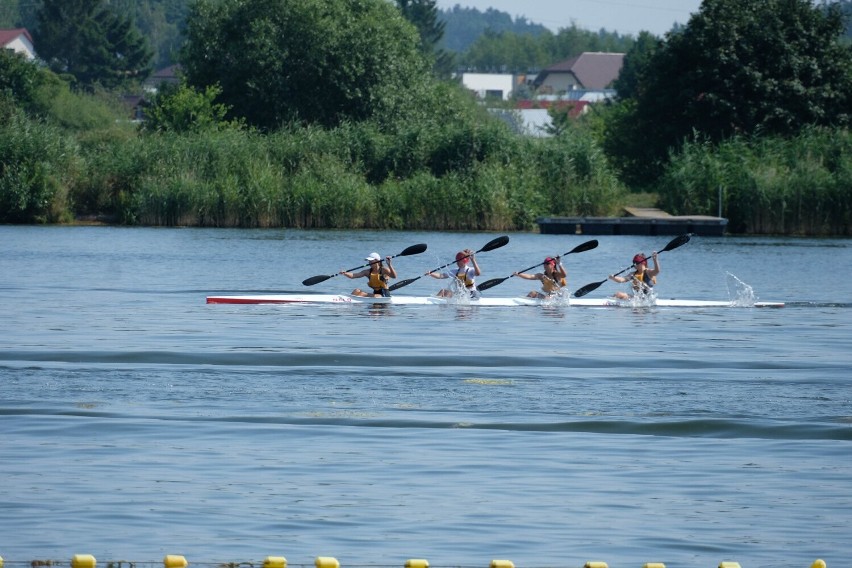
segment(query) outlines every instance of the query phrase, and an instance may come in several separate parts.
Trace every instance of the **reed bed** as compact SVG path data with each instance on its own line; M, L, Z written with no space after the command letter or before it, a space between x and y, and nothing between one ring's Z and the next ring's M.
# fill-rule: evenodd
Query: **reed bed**
M852 229L852 137L848 131L813 128L792 139L770 137L732 140L715 147L699 142L688 144L682 153L674 157L661 182L659 189L663 207L675 214L700 214L715 215L719 208L720 192L722 216L729 219L729 230L736 233L801 235L806 236L829 235L850 236Z
M497 120L466 120L404 125L391 132L371 122L344 124L336 128L291 127L267 134L233 128L186 134L169 133L145 135L123 129L70 134L65 130L9 110L0 113L0 223L64 222L80 216L101 216L118 223L174 226L448 230L533 230L536 218L545 215L586 216L618 215L627 193L594 138L581 128L553 138L518 137ZM852 138L846 130L813 129L791 139L771 138L735 139L717 146L693 141L672 159L659 184L660 206L675 214L717 214L722 191L722 215L728 218L730 232L748 234L850 235L852 223Z
M315 127L286 129L267 135L231 129L203 134L158 134L97 148L88 158L91 168L79 201L90 207L109 208L117 219L129 224L239 227L350 228L449 230L532 230L536 217L545 214L610 213L624 190L600 153L588 155L574 141L520 139L496 121L464 128L455 124L439 130L413 128L388 135L369 123L344 125L331 131Z

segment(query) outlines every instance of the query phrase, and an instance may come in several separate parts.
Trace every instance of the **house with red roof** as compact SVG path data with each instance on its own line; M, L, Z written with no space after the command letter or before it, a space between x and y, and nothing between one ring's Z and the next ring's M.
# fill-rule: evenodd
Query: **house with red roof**
M23 53L27 59L31 60L35 59L36 55L32 38L30 34L26 28L17 28L15 29L0 29L0 48L7 49L17 53Z

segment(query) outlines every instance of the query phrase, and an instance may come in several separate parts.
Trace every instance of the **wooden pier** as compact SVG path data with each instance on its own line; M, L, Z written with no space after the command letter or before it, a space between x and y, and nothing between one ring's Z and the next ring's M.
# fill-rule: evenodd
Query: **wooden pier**
M664 211L654 208L625 207L626 217L540 217L536 221L542 234L624 235L656 236L665 235L678 235L688 233L703 236L723 236L729 220L724 218L700 215L674 216Z

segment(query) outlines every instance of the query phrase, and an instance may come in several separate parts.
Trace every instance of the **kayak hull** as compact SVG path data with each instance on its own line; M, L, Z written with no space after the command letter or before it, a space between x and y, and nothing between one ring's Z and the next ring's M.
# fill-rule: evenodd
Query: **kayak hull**
M636 302L611 298L602 298L538 299L522 297L469 299L465 298L447 298L432 296L393 296L385 298L365 297L334 294L268 294L258 295L209 296L205 299L208 304L317 304L374 305L379 304L402 305L443 305L504 307L525 306L568 306L591 307L629 307L633 308L652 307L715 308L746 307L784 307L784 302L763 302L743 303L729 301L674 299L657 299L652 302Z

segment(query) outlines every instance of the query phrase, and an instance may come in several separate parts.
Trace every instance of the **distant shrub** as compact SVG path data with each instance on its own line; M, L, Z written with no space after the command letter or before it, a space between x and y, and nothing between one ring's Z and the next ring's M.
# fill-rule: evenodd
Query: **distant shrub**
M69 221L68 190L80 168L77 144L56 127L41 120L34 120L27 117L20 110L12 110L0 122L0 223L39 223Z

